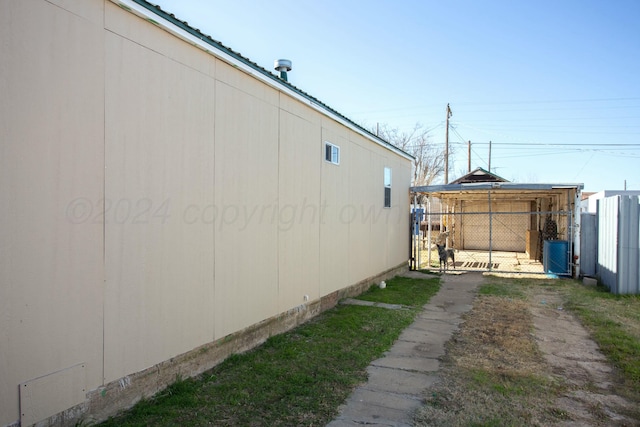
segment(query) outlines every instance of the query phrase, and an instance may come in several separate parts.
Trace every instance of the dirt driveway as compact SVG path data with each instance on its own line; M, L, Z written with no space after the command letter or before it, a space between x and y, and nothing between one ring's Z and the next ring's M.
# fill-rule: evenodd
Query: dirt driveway
M508 294L500 295L479 295L459 330L449 342L441 371L441 380L425 397L426 405L417 412L416 426L516 425L522 426L640 426L640 411L638 403L622 396L616 374L585 329L562 305L562 295L552 286L534 286L515 288L513 297Z

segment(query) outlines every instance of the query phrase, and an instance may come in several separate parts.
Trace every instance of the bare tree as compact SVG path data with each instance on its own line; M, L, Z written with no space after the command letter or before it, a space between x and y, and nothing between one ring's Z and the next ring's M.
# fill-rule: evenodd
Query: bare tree
M444 173L444 152L442 147L438 147L430 141L429 131L424 129L423 124L417 123L410 132L401 131L397 128L392 128L385 124L379 126L372 132L378 134L378 136L395 146L410 154L414 157L413 165L412 169L413 173L412 186L418 186L431 185L435 179Z

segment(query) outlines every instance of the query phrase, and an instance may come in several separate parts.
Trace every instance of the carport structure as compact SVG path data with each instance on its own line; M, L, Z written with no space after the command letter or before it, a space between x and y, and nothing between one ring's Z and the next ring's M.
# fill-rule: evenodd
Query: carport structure
M447 247L456 249L456 268L502 272L551 273L568 276L577 274L579 261L579 211L580 193L584 184L525 184L494 180L490 182L462 182L458 181L451 184L411 187L411 200L423 210L425 216L414 215L414 225L420 223L420 233L414 233L412 252L412 266L416 268L429 268L439 263L435 244L437 240L446 241ZM434 230L433 223L440 224L440 230ZM511 261L496 262L504 259L511 259Z

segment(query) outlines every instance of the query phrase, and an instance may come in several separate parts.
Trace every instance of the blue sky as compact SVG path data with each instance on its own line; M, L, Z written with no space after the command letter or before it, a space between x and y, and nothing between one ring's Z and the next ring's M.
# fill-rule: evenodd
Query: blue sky
M447 1L305 0L282 2L251 0L149 0L265 68L272 71L274 59L285 58L293 61L293 70L287 74L291 83L368 129L383 124L409 131L418 122L431 131L431 142L444 147L446 104L452 107L449 138L453 154L450 160L449 180L467 172L467 141L472 141L471 168L488 168L489 141L491 141L491 171L513 182L556 183L585 183L585 191L624 189L640 191L640 0L569 0L503 1L451 0Z

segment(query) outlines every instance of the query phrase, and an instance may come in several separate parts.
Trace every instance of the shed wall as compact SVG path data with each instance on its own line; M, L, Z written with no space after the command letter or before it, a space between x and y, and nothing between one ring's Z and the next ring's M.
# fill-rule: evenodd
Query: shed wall
M497 251L525 252L526 233L529 228L530 216L521 214L530 211L529 202L509 201L502 201L492 202L491 215L473 214L478 212L486 213L490 211L488 202L473 202L463 202L463 214L470 214L462 216L462 248L469 250L489 250L490 246L489 233L490 228L492 233L491 248ZM514 216L513 212L522 213Z
M407 261L409 219L406 213L411 162L307 105L105 0L0 2L1 99L0 104L0 191L5 202L0 209L0 326L0 426L15 423L21 418L18 396L18 384L44 384L69 398L51 401L41 392L24 420L42 419L64 410L81 395L118 380L126 390L128 376L379 274ZM392 208L383 208L383 167L393 170ZM323 160L325 140L341 147L340 166Z

